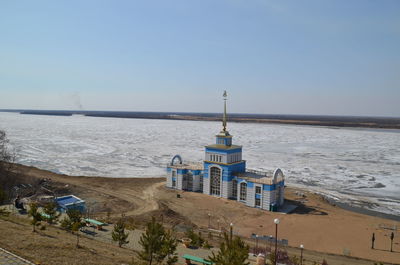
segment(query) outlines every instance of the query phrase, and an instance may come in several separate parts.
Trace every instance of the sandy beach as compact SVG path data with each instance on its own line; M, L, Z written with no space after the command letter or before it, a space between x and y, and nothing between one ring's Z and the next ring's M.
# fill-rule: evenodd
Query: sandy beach
M137 226L154 216L163 219L164 223L171 226L192 226L198 228L207 228L210 222L211 227L216 229L227 227L233 222L235 233L245 238L249 238L252 233L263 235L274 235L275 231L274 218L280 218L279 233L278 238L288 239L290 247L298 247L301 243L308 250L341 255L345 254L354 257L393 263L400 263L400 240L398 231L394 231L395 237L393 248L394 252L390 252L390 241L389 236L392 231L389 227L400 227L400 222L362 214L342 209L329 203L321 196L306 191L287 187L286 192L287 202L298 206L294 212L287 214L269 212L251 208L234 201L209 196L197 193L177 191L165 188L163 178L110 178L61 175L31 167L17 165L17 171L28 181L36 181L40 179L49 179L48 184L59 196L71 193L80 197L85 200L99 218L106 216L107 212L111 212L111 217L118 217L123 213L133 219ZM376 236L375 250L371 250L371 238L373 232ZM181 194L181 198L177 198L177 194Z

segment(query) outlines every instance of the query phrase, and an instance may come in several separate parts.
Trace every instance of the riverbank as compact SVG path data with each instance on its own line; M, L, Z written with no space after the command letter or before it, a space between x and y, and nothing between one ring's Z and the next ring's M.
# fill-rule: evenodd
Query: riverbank
M391 227L400 227L399 222L362 214L345 210L331 204L321 196L307 191L291 188L287 188L287 202L298 206L294 212L287 214L268 212L248 207L238 202L209 196L197 193L177 191L165 188L163 178L110 178L61 175L31 167L17 165L17 171L28 179L38 180L47 179L48 186L56 192L59 196L72 193L86 200L88 205L99 218L106 218L108 211L111 217L119 217L122 213L131 218L133 224L139 226L154 216L162 219L166 225L180 229L188 227L203 228L210 226L215 229L227 227L233 222L236 234L248 238L253 233L261 235L273 235L275 231L274 218L278 218L282 221L279 226L279 238L287 239L290 246L297 247L302 243L308 250L343 255L343 254L366 259L395 263L400 260L400 234L395 230L394 253L389 251ZM371 250L371 237L373 232L376 237L375 245L377 250ZM181 198L177 198L178 193Z
M228 119L229 122L249 123L265 123L280 124L303 125L319 126L342 127L368 128L391 129L400 129L400 117L372 117L350 116L316 115L300 115L278 114L246 114L230 113ZM194 113L172 112L130 112L126 111L122 112L118 111L92 111L54 110L4 110L3 108L2 112L14 112L22 114L31 115L69 116L76 115L82 115L90 117L126 118L141 119L156 119L179 120L208 121L221 121L221 113Z

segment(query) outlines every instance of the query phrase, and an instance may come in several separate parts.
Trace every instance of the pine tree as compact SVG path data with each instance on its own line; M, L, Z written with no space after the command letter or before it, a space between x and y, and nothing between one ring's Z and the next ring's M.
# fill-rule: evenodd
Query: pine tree
M244 243L238 236L232 237L232 231L229 237L227 233L224 233L224 239L220 246L220 248L217 254L213 252L209 259L217 265L249 265L249 262L247 262L249 250L249 246Z
M127 244L130 242L126 240L128 238L129 234L130 233L125 233L125 224L122 218L114 225L114 229L112 233L112 240L116 242L118 242L119 247L122 247L122 245Z
M79 211L75 209L68 209L67 212L67 217L64 218L61 222L61 227L69 231L75 232L77 237L77 242L76 246L79 247L79 234L80 228L82 228L85 224L82 220L82 213Z
M56 209L57 207L56 203L53 202L46 204L44 208L43 209L45 214L46 214L50 217L46 218L48 223L51 224L55 223L59 217L61 215L59 214L58 214Z
M0 186L0 205L5 201L7 197L6 194Z
M147 261L149 265L152 265L154 261L158 262L160 258L160 253L162 246L162 240L165 232L163 227L161 224L157 223L154 217L152 217L152 221L148 223L144 235L143 233L139 241L139 242L143 249L139 254L140 258L145 261Z
M171 231L167 231L164 235L163 241L163 245L162 249L163 255L164 256L167 258L166 264L169 265L175 264L178 260L178 257L176 252L177 246L177 242L176 238L172 235Z
M153 217L151 222L148 223L144 235L143 233L139 241L139 242L143 249L139 254L139 257L149 265L156 264L160 264L166 259L166 263L169 265L175 264L178 258L176 253L177 241L170 231L165 231L164 227L160 223L156 222L155 218Z
M205 241L202 237L200 231L198 234L193 231L193 229L188 229L185 234L185 236L191 239L191 245L197 247L202 247Z
M39 212L38 211L38 207L36 203L32 203L31 202L29 211L28 213L32 218L31 224L33 225L33 232L36 232L35 226L41 221L41 216Z
M84 225L83 224L79 222L74 222L76 223L72 223L72 225L71 230L76 233L77 239L76 246L78 249L79 245L79 232L80 228Z
M61 221L61 227L67 230L68 231L72 231L72 223L69 217L64 217Z

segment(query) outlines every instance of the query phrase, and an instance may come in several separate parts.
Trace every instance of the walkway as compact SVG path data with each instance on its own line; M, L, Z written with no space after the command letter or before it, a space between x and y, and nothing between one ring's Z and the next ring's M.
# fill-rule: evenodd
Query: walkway
M4 249L0 248L0 265L33 265L34 263L28 261L8 251Z

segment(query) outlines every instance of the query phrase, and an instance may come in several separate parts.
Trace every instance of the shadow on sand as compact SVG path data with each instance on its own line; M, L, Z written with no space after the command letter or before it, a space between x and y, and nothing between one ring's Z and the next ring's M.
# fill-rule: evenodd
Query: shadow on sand
M287 202L290 204L297 206L294 210L287 214L302 214L321 215L328 215L328 213L319 209L316 207L311 207L307 206L301 202L300 201L292 200L287 200L286 198L285 202Z

